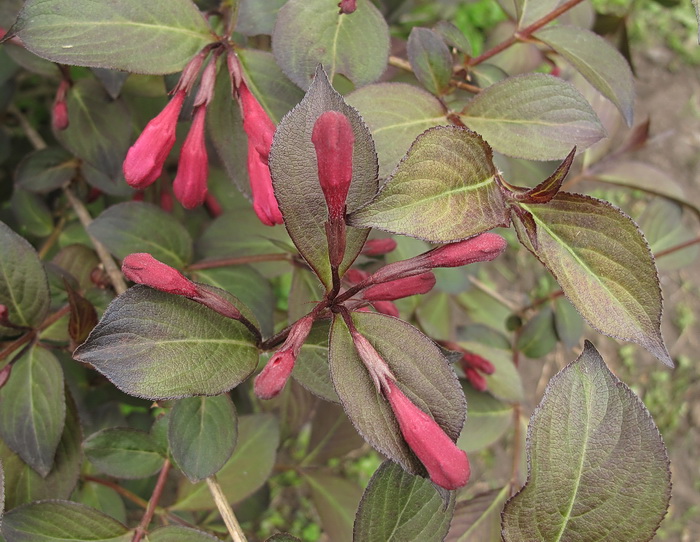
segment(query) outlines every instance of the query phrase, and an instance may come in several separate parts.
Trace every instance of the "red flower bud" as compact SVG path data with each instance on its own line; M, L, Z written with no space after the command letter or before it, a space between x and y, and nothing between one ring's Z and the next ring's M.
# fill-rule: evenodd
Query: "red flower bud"
M465 376L466 378L475 390L483 392L487 390L487 383L484 377L475 369L471 367L465 367L464 370Z
M501 236L491 233L485 233L466 240L441 246L432 250L424 255L430 267L456 267L483 261L490 261L494 259L504 251L507 245L506 241Z
M372 286L362 292L363 299L371 301L378 300L394 300L418 294L423 294L429 292L434 286L436 282L435 275L431 272L427 272L418 275L402 278Z
M316 152L319 181L326 200L331 220L344 218L346 202L351 180L352 180L354 135L349 119L343 114L337 111L326 111L315 122L311 138Z
M385 395L390 404L398 422L403 438L425 467L432 481L436 484L448 490L453 490L465 486L470 476L470 467L466 452L460 450L434 419L412 403L393 381L389 380Z
M338 5L341 14L349 14L353 13L356 9L356 4L357 0L341 0Z
M391 301L387 301L380 300L376 301L372 301L372 305L377 312L398 318L400 315L399 311L396 305Z
M390 238L384 238L380 239L372 239L367 241L363 247L361 253L368 256L378 256L392 252L396 248L397 244L395 240Z
M126 182L135 189L143 189L150 185L161 175L163 166L176 140L176 124L186 96L185 91L178 91L159 115L152 119L147 125L135 143L129 150L123 165L123 169Z
M262 399L270 399L279 394L282 390L292 372L297 357L311 329L314 319L310 314L295 322L287 338L282 346L272 357L261 373L254 380L254 390L257 396Z
M193 120L186 139L182 147L178 165L177 174L173 183L173 190L176 197L186 209L191 209L202 204L207 194L208 158L205 143L205 124L206 106L200 106L195 109Z
M196 285L175 269L157 260L147 253L135 253L129 255L123 260L122 271L125 277L133 282L146 285L152 288L165 292L188 297L195 297L198 293Z
M350 284L354 285L359 283L366 279L370 275L367 272L356 268L348 269L344 275L344 277Z
M205 205L207 209L212 217L216 217L220 216L223 212L223 208L217 198L212 194L208 193L205 199Z
M61 131L67 129L69 122L67 104L65 100L60 101L56 101L53 106L52 111L52 126L55 131Z
M10 377L13 365L8 363L1 371L0 369L0 388L1 388L6 384Z
M495 368L493 364L489 361L482 357L472 352L466 351L463 356L461 361L463 368L471 367L481 372L489 375L495 373Z
M268 163L269 154L275 130L275 126L261 105L248 88L245 83L241 82L239 89L241 107L243 115L243 126L248 138L248 170L255 211L261 222L270 226L283 223L283 219L274 195Z

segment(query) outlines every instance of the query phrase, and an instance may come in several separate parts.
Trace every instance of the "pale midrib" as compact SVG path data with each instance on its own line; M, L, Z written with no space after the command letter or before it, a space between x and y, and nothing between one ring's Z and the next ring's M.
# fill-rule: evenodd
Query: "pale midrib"
M9 294L12 304L16 311L17 315L21 320L20 325L30 325L15 297L13 289L11 285L10 279L6 272L5 266L0 264L0 270L5 283L8 285L7 291Z
M414 120L383 126L372 131L375 136L383 131L406 127L417 125L426 124L430 124L439 123L443 121L447 122L446 121L446 117L442 116L437 117L427 118L416 120Z
M559 122L547 122L534 119L517 119L505 118L472 116L467 113L461 116L464 121L468 126L470 119L487 123L507 124L530 125L550 127L557 127L576 123L585 122L587 123L591 121L584 119L574 119L573 121Z
M558 236L543 222L532 211L527 205L521 203L521 207L530 212L537 225L542 227L547 233L549 235L571 255L578 265L580 265L607 293L611 299L614 299L617 303L628 316L633 317L625 305L621 303L619 299L611 292L607 286L576 253L573 249Z
M341 506L339 501L338 501L333 494L326 490L326 489L310 476L307 476L308 482L327 498L329 502L335 505L334 507L347 522L352 525L355 518L349 514L345 508Z
M210 37L206 34L179 27L164 26L155 24L134 22L135 21L92 21L83 23L72 23L68 26L72 29L83 27L87 27L91 29L98 26L118 26L116 27L130 26L141 27L151 29L156 29L169 32L175 32L206 40ZM42 31L51 28L64 28L68 25L64 24L43 24L39 27Z
M407 205L402 206L399 208L403 209L420 205L438 199L465 192L472 192L489 185L489 184L493 183L493 177L489 177L489 178L476 184L468 185L442 192L438 194L418 200L414 201ZM431 179L410 179L409 182L424 181L431 181ZM390 196L396 195L395 193Z
M585 456L586 456L589 443L590 427L591 394L589 392L586 398L588 414L584 438L584 446L581 454L577 471L576 482L567 511L563 516L563 520L560 531L557 536L554 542L559 542L563 535L569 522L579 489L584 468Z
M332 42L332 52L331 59L332 63L331 68L329 75L329 78L332 84L333 77L335 74L336 65L337 45L339 37L341 27L344 17L340 16L342 17L338 17L338 21L336 25L335 32Z
M496 509L500 506L502 497L505 491L509 490L509 486L507 486L499 492L491 503L484 511L479 517L469 528L459 540L462 541L466 535L476 532L475 530L480 524L484 522L490 512Z

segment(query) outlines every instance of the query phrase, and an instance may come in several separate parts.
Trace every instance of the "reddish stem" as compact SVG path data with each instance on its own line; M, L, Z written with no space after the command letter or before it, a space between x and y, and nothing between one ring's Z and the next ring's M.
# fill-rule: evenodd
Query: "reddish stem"
M571 9L584 0L570 0L551 12L520 31L516 31L512 36L476 58L472 58L467 65L474 66L479 64L510 47L518 41L525 41L535 32L567 11Z
M169 472L171 465L170 461L166 459L160 472L157 482L142 519L135 531L132 542L140 542L145 535L148 527L153 517L154 513L162 494Z
M274 253L272 254L259 254L247 256L224 258L211 260L207 260L195 263L186 268L190 271L231 266L260 262L271 261L280 261L290 259L290 255L283 253Z

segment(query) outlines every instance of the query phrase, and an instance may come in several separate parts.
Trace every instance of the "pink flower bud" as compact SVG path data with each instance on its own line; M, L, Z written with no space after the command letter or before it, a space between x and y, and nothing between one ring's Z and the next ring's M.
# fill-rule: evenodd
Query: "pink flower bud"
M182 147L178 165L177 174L173 183L173 190L176 197L186 209L191 209L202 204L207 194L208 158L205 143L205 124L206 106L200 106L195 109L193 120L186 139Z
M147 253L135 253L127 256L122 263L122 271L125 277L133 282L139 283L164 292L190 297L195 297L198 293L196 285L175 269L157 260Z
M163 166L176 140L176 124L186 96L185 91L178 91L159 115L152 119L147 125L135 143L129 150L123 165L123 169L126 182L134 188L141 190L153 183L161 175Z
M0 388L1 388L6 384L10 377L13 365L12 364L8 364L1 370L0 371Z
M54 103L52 110L52 126L55 131L62 131L68 128L69 122L67 104L65 100L61 100Z
M341 0L338 5L341 14L349 14L353 13L356 9L356 4L357 0Z
M262 399L271 399L281 392L291 374L300 351L313 325L314 317L309 314L296 322L292 327L287 338L282 346L272 357L261 373L254 380L254 390L257 396Z
M375 285L368 288L362 292L363 299L371 301L378 300L385 300L389 301L406 297L413 295L427 293L434 287L436 280L435 275L431 272L427 272L421 274L395 280Z
M485 374L492 375L495 371L495 366L489 361L475 353L466 351L461 361L463 368L471 367Z
M465 367L464 370L465 376L466 378L475 390L483 392L487 390L487 383L484 377L475 369L471 367Z
M470 466L466 453L460 450L434 419L412 403L398 387L394 381L389 380L385 395L395 415L404 439L408 445L425 467L432 481L445 489L452 490L462 487L466 484L470 476Z
M359 283L366 279L370 275L367 272L356 268L348 269L344 275L344 277L350 284L354 285Z
M244 82L241 82L239 89L241 107L243 115L243 126L248 138L248 170L255 211L260 220L266 225L282 224L283 219L274 195L268 163L269 154L275 130L274 124L258 101L250 91Z
M398 318L400 315L399 311L396 305L391 301L386 301L379 300L375 301L372 301L372 305L377 312Z
M506 241L501 236L491 233L485 233L466 240L441 246L432 250L424 255L430 267L457 267L477 262L490 261L494 259L504 251L507 245Z
M396 248L397 244L395 240L390 238L383 238L381 239L372 239L367 241L363 247L361 253L367 256L377 256L386 254L393 251Z
M326 200L331 220L344 218L346 202L352 176L353 165L352 161L354 141L354 136L351 124L345 115L337 111L326 111L315 122L311 138L316 152L319 181Z
M220 216L223 212L223 208L217 198L212 194L208 193L205 199L205 205L209 213L212 217L216 217Z

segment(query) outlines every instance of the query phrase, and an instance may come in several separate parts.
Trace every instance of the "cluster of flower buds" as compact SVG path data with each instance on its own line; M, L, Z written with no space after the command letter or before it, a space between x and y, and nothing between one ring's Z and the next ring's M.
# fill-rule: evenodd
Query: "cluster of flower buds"
M203 305L226 317L240 321L259 338L259 330L248 320L241 313L231 302L221 295L220 290L204 284L193 282L177 270L145 253L135 253L127 256L122 263L122 272L127 279L133 282L147 286L160 291L185 297Z
M404 440L425 467L431 480L442 488L452 490L466 485L470 475L470 466L466 453L458 447L433 418L417 406L403 393L387 363L368 340L355 329L350 319L346 318L355 347L377 389L388 401L397 421Z
M262 399L271 399L280 393L284 387L293 369L301 348L311 329L314 319L313 315L307 315L294 323L283 345L276 351L260 374L254 380L254 390L257 396Z
M483 375L490 375L495 372L495 368L493 364L481 356L475 353L465 349L455 342L447 341L437 341L440 345L448 349L462 354L459 363L467 379L474 389L484 392L487 388L487 382Z
M186 97L193 87L204 61L209 53L209 49L205 48L189 62L185 68L169 102L161 112L149 122L137 140L128 151L123 167L124 175L128 184L141 191L160 178L166 160L176 141L176 126ZM189 131L181 150L177 174L173 184L173 189L175 196L185 208L191 209L203 203L207 194L208 160L205 144L205 117L207 107L212 98L215 84L217 51L215 51L212 58L202 72L199 89L193 103L193 120Z
M345 223L346 203L352 178L353 164L354 133L350 121L343 113L336 111L325 111L316 121L313 128L311 139L315 149L319 182L326 201L328 212L328 220L325 225L331 267L337 270L343 259L345 251L346 227Z
M51 111L52 117L52 126L55 131L61 131L67 129L69 122L67 103L66 99L68 90L70 89L71 83L68 78L65 77L61 79L59 84Z

